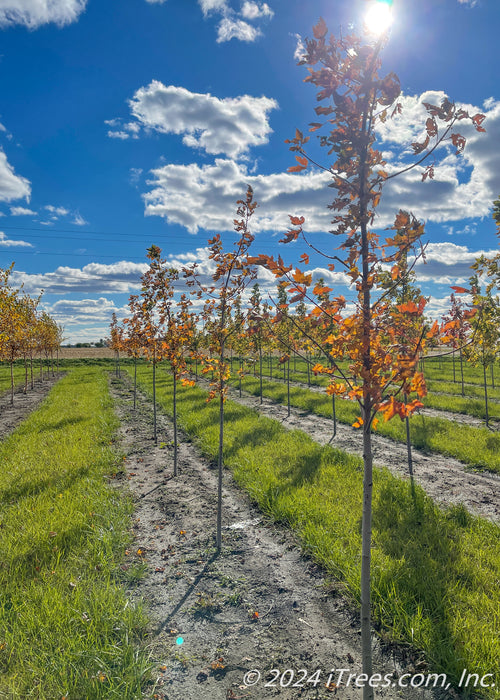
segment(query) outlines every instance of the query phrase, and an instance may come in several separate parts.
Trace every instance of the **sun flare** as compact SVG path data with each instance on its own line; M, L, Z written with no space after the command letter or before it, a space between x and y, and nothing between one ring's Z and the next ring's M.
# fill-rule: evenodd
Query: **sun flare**
M392 8L390 4L379 0L372 3L366 12L364 21L367 30L373 34L379 35L388 30L392 22Z

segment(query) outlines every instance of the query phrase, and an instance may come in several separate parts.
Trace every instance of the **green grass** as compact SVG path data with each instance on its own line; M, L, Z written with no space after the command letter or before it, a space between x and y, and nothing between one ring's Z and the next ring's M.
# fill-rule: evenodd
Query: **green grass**
M105 377L99 369L74 370L56 385L40 408L22 423L16 431L0 445L0 552L0 697L50 699L140 698L147 661L139 643L145 624L144 614L127 599L119 566L130 539L131 501L107 484L103 476L119 469L120 457L112 445L117 425Z
M433 671L446 672L456 683L464 667L471 673L497 673L500 650L499 606L500 562L499 530L496 525L472 516L461 506L442 511L418 486L412 490L407 482L398 479L385 470L375 470L373 506L373 613L383 635L415 645L424 651ZM226 407L224 462L232 470L237 481L266 512L295 530L307 551L341 582L340 587L358 602L360 595L360 532L362 489L362 460L335 449L320 446L300 431L288 431L278 422L260 416L254 411L228 400ZM209 459L215 460L218 444L218 402L206 403L206 393L201 388L179 388L179 419L185 430L199 445ZM157 388L158 402L168 414L171 410L172 380L166 373L160 373ZM151 368L141 366L138 373L140 386L151 392ZM488 697L499 697L491 689Z
M415 415L411 419L411 443L417 448L452 456L474 469L494 471L500 473L500 433L491 431L486 428L478 428L456 423L442 418ZM290 390L291 406L328 418L332 417L332 399L325 394L291 385ZM397 417L388 422L380 421L375 432L399 442L406 442L405 424ZM336 414L339 422L352 425L359 413L359 409L353 401L336 399ZM278 403L287 404L287 388L285 384L275 381L263 380L263 395ZM248 376L243 379L242 388L253 395L260 395L260 384L258 379ZM233 386L239 381L233 378Z
M0 364L0 394L10 392L11 384L10 365L4 362ZM24 378L25 374L24 367L16 362L14 365L14 385L17 386L24 384Z

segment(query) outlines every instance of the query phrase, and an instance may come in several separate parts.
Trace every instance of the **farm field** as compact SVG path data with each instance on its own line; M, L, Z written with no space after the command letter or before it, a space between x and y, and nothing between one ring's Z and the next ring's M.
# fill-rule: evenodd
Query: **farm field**
M131 402L133 366L125 361L120 379L104 367L79 362L61 364L67 375L50 393L48 410L43 403L2 446L10 452L17 435L39 439L42 424L48 421L52 429L43 448L54 449L50 436L66 445L84 440L81 433L65 434L91 416L103 429L98 459L96 490L86 497L91 501L109 498L104 472L135 498L135 511L119 508L117 542L105 544L106 555L115 550L98 581L86 581L88 565L77 575L73 561L82 565L81 536L64 535L59 511L69 489L60 486L79 462L72 459L70 469L59 452L41 460L40 469L50 474L46 489L40 489L41 472L11 480L4 488L23 490L16 512L30 504L32 522L49 512L47 547L42 535L30 548L15 541L32 565L17 568L28 607L34 590L50 581L42 609L22 617L27 629L14 625L4 606L2 627L29 639L34 627L48 625L48 609L57 601L58 632L69 614L68 632L79 630L67 653L45 669L40 661L64 648L64 643L44 636L32 651L34 671L24 677L18 672L19 656L12 653L13 637L2 638L3 669L0 693L35 686L39 697L55 697L47 684L69 697L145 697L226 698L230 689L235 695L248 668L307 668L297 660L297 649L308 649L323 668L361 667L357 625L360 462L339 450L317 444L329 441L331 421L299 412L290 421L276 402L265 402L275 420L257 417L258 398L243 397L243 405L228 403L223 550L218 558L213 548L215 477L211 468L217 441L217 408L206 403L204 387L179 389L181 425L196 445L181 443L179 477L172 479L172 427L162 414L157 447L153 442L151 401L141 393L135 413ZM497 524L487 522L498 518L496 475L466 473L465 478L478 479L478 493L468 505L469 512L482 505L486 519L476 518L459 504L441 512L415 483L413 490L384 470L377 472L374 511L375 539L374 611L377 634L376 671L396 679L406 672L446 672L452 685L460 678L461 664L487 674L498 656L498 588L500 549ZM130 599L129 643L116 641L114 629L101 630L102 653L93 655L84 647L95 639L74 616L74 590L66 580L86 590L78 608L99 618L99 604L88 597L113 601L120 618L120 600ZM427 454L429 476L433 473L440 491L463 493L455 473L441 476L435 455ZM172 384L167 372L158 373L157 399L163 415L170 413ZM2 524L12 517L12 526L0 530L7 537L15 528L12 499L2 498ZM143 392L151 391L151 366L140 362L137 375ZM417 697L415 690L384 688L376 694L381 697ZM272 697L277 688L246 689L247 697ZM82 526L83 513L76 509L79 528L92 530L99 507L93 507L90 523ZM311 685L300 697L331 697L323 682L320 694ZM315 443L301 431L285 429L291 424L313 429ZM95 433L85 438L87 459L97 460L90 447ZM61 682L68 663L76 676L65 685ZM111 377L113 403L105 398L107 374ZM85 686L77 685L78 668L86 668ZM65 420L54 421L52 411L64 407ZM397 642L394 659L384 645L391 639ZM279 697L294 698L296 690L280 688ZM387 445L376 452L377 462L384 463ZM111 630L113 652L108 658L105 650ZM344 697L358 697L356 689L343 688ZM117 439L118 422L108 413L113 405L121 422ZM342 445L342 429L355 431L339 425L336 439ZM101 563L104 543L99 541L97 556ZM422 466L415 457L416 482ZM6 418L10 407L2 405L2 418ZM52 471L59 459L63 473ZM15 405L25 396L16 393ZM60 579L62 591L52 584Z

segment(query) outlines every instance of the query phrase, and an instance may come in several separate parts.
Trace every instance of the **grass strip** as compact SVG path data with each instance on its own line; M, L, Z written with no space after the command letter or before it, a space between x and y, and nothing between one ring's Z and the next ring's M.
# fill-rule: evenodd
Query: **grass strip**
M478 428L456 423L446 419L415 414L411 419L411 441L416 448L452 456L474 469L491 471L500 473L500 433L493 432L486 428ZM331 397L325 394L291 385L290 390L290 401L292 406L331 419L332 411ZM405 424L397 419L387 422L380 421L375 432L399 442L406 442ZM353 401L336 399L336 414L339 422L352 425L359 413L359 407ZM287 400L287 386L280 382L263 380L263 396L286 406ZM253 395L260 396L260 384L258 379L247 376L242 381L242 388ZM235 387L240 380L233 378L232 382Z
M449 680L457 682L464 668L478 674L496 673L500 652L499 603L500 559L499 528L490 522L472 516L462 507L439 509L423 490L391 475L389 471L376 469L374 475L373 518L373 612L382 634L396 640L411 643L424 651L433 671L446 672ZM363 470L361 459L327 446L321 447L301 431L287 431L279 422L260 416L253 410L227 400L224 449L224 464L231 468L236 479L265 512L293 529L301 539L302 546L338 580L342 589L359 602L361 538L360 533ZM197 443L208 458L215 460L218 447L218 402L206 403L207 393L199 388L178 388L178 415L183 428ZM157 401L168 415L172 408L172 379L162 372L157 379ZM139 385L150 394L152 390L151 368L142 366L138 370ZM484 691L489 698L497 697L500 679L496 677L496 687Z
M55 699L139 698L148 663L138 643L145 627L145 618L141 609L130 604L123 586L125 574L119 568L126 546L130 544L130 516L133 510L133 502L105 483L104 475L117 470L122 461L113 445L117 424L105 376L101 370L85 368L73 371L56 385L39 409L28 417L0 446L0 553L0 697Z
M484 403L484 388L470 384L466 385L466 397L457 396L460 392L460 385L445 382L442 387L440 381L426 382L429 392L423 400L424 406L454 413L460 413L483 419L487 418ZM494 403L491 399L500 398L500 390L488 388L489 408L489 416L493 419L500 419L500 404ZM323 375L314 376L311 371L309 380L312 386L325 388L329 383L329 379ZM307 382L307 374L298 368L297 371L290 370L290 382L299 382L303 384ZM273 381L283 381L283 372L274 368L273 375ZM233 360L232 374L236 374L239 363ZM250 370L246 376L253 376ZM269 381L269 375L265 378ZM438 394L432 392L443 392Z

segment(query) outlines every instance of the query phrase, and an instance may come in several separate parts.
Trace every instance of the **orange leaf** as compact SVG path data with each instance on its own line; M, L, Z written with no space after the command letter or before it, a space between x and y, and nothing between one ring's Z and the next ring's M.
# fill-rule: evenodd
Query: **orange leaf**
M313 33L315 38L319 40L323 39L326 35L328 31L326 24L323 18L321 16L318 24L313 27Z

